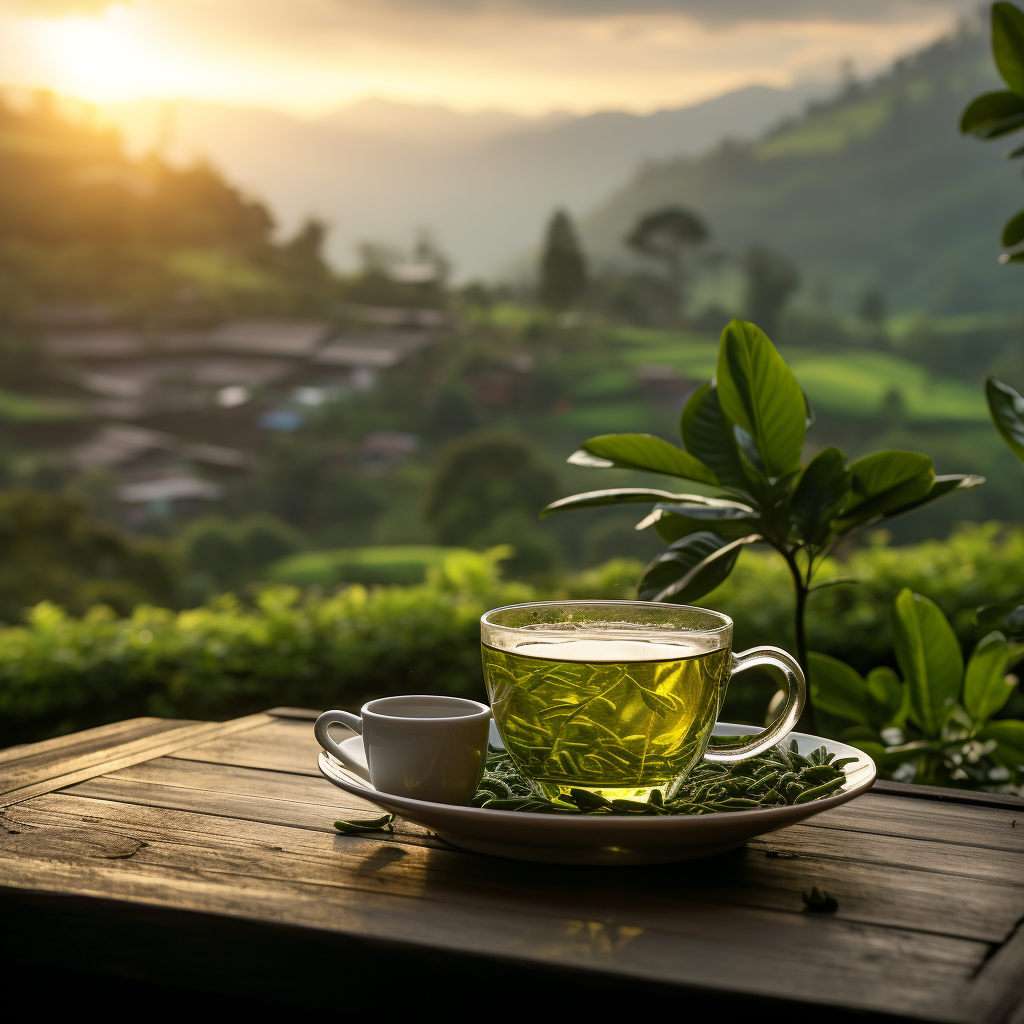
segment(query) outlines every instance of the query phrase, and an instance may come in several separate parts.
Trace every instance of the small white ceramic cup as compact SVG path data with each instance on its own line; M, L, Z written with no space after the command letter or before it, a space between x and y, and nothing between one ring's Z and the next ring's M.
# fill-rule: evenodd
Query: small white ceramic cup
M464 698L434 695L408 695L376 699L365 704L358 716L338 709L325 712L315 721L314 734L321 746L349 769L370 783L379 792L447 804L468 804L475 794L485 765L491 710L486 705ZM342 724L362 735L367 767L352 758L329 734L331 724Z

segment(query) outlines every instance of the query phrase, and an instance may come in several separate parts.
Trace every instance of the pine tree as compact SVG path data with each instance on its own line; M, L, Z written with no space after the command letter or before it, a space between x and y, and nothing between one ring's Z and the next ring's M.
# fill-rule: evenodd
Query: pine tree
M545 305L556 310L564 310L578 302L584 295L587 285L587 272L586 261L579 244L575 229L569 216L564 210L559 210L553 216L548 226L540 269L540 298Z

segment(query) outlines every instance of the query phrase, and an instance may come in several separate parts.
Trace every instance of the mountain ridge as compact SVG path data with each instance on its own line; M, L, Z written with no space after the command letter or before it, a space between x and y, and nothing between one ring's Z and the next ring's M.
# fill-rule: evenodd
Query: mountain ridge
M351 266L357 244L364 239L408 244L416 228L429 228L452 257L461 278L486 274L540 238L547 218L560 205L579 213L597 204L643 162L676 153L704 153L726 137L752 138L832 88L819 83L785 90L755 85L687 107L645 115L611 112L534 121L518 118L497 132L478 120L479 131L452 132L444 145L437 145L428 132L367 130L349 111L348 122L337 112L313 122L259 109L234 109L181 101L170 124L166 104L148 101L105 108L104 121L118 126L135 152L146 148L162 135L175 137L172 149L180 160L202 154L234 181L269 204L286 233L311 214L332 224L328 250L334 263Z
M796 259L805 279L802 301L808 302L811 291L831 295L833 307L851 313L865 289L882 289L891 311L953 313L1020 308L1020 284L1013 270L997 263L999 226L1021 203L1020 178L999 157L998 149L958 135L958 114L975 94L998 86L986 38L964 30L896 63L889 72L749 142L724 145L704 156L651 162L581 219L581 235L587 251L599 263L624 264L630 258L621 240L639 215L660 205L681 204L706 219L716 243L737 257L750 244L766 245Z

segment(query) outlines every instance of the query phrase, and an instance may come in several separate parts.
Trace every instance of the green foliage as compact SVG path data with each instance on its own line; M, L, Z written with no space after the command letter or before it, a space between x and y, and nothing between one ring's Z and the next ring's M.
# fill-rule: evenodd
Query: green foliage
M108 606L97 606L81 619L70 616L56 604L44 602L33 609L27 626L0 628L0 745L141 714L202 718L226 717L281 704L316 707L358 706L368 697L422 690L476 696L483 694L479 657L479 616L490 607L529 599L534 592L524 585L499 581L496 566L510 551L499 548L485 554L451 554L420 586L367 589L357 584L330 597L302 596L297 588L279 585L262 588L251 607L228 594L204 607L177 613L148 605L138 605L128 618L119 618Z
M903 677L902 682L890 668L876 668L865 680L852 668L830 656L810 654L810 686L819 707L839 722L838 736L865 750L876 759L884 775L934 784L1016 789L1024 778L1024 721L1009 719L992 720L1017 690L1017 679L1006 674L1024 655L1024 645L1009 643L1001 632L990 633L977 644L965 670L956 633L936 603L905 588L896 598L893 625L896 653Z
M989 376L985 384L986 397L993 422L1009 448L1020 459L1024 462L1024 398L1013 389Z
M540 300L551 309L562 310L577 304L584 295L587 287L587 270L585 258L580 248L575 229L567 213L559 209L553 216L548 227L540 268Z
M90 519L81 501L74 496L22 489L0 492L0 621L20 622L26 608L45 599L57 601L79 615L98 602L109 604L124 614L140 601L176 603L180 561L174 546L155 538L132 538L110 525Z
M426 515L440 543L452 546L484 547L497 542L514 544L518 552L508 568L515 575L533 575L551 569L557 556L553 541L531 521L534 511L550 499L557 486L557 478L543 463L529 443L515 434L481 432L467 436L452 444L443 455L427 500Z
M303 586L311 585L334 586L341 583L361 583L365 585L392 584L413 584L423 582L432 566L442 565L448 556L463 553L465 549L427 545L393 545L346 548L327 551L307 551L285 558L269 567L268 577L275 582Z
M800 286L800 275L794 262L783 254L761 246L751 246L745 253L743 259L743 269L745 280L744 313L748 319L763 325L766 332L774 334L778 327L781 314L790 297Z
M621 239L640 212L668 202L681 202L699 212L721 242L735 251L756 240L788 254L802 270L808 285L827 282L831 302L836 309L853 310L867 283L883 285L891 312L926 309L938 313L1020 308L1016 276L1002 273L992 259L992 227L1019 204L1019 179L979 145L969 144L949 128L974 94L1001 88L982 33L967 28L897 61L889 71L808 109L756 141L731 143L699 157L680 157L650 163L580 224L584 242L596 263L625 259ZM776 342L790 342L786 314L776 335L751 307L743 314L764 328ZM817 347L824 332L814 331L807 341Z
M206 162L178 169L153 156L136 161L127 157L116 134L71 117L42 92L23 110L0 100L0 175L5 185L0 211L0 269L26 306L51 302L101 302L146 319L161 311L176 318L203 319L240 312L292 314L330 309L336 288L322 256L323 226L308 222L292 240L279 245L274 239L274 221L265 206L243 195Z
M997 70L1008 87L1008 91L988 92L974 99L961 115L960 131L986 140L1000 137L1024 128L1024 14L1010 2L996 2L991 9L992 51ZM1003 246L1014 247L1024 240L1024 209L1005 224L1001 238ZM1017 262L1024 258L1024 253L1012 253L1006 261ZM1014 157L1024 156L1024 147L1020 147L1007 155Z
M710 238L710 233L701 218L689 210L674 206L654 210L640 217L625 238L625 243L638 254L661 263L665 272L667 286L671 296L672 314L685 304L688 279L692 276L692 269L688 264L687 251L702 244Z
M683 494L664 501L665 491L647 492L656 508L639 526L652 525L670 548L648 566L638 586L641 598L691 604L718 586L732 570L741 545L764 540L783 556L796 589L795 636L799 661L806 667L805 608L807 597L831 548L857 531L910 511L956 490L981 484L981 478L963 475L936 477L930 458L918 453L894 450L877 452L847 464L840 449L828 447L803 468L800 459L812 413L797 380L768 338L755 325L734 320L723 330L715 380L694 392L682 414L681 431L687 452L649 435L606 435L589 440L570 460L580 465L627 468L675 476L717 488L713 497ZM620 491L589 492L548 505L542 515L574 508L639 500L640 490L631 488ZM813 726L813 702L807 712Z
M235 589L260 578L270 564L298 550L302 545L301 535L271 513L255 512L235 522L218 515L207 516L191 521L181 534L188 551L190 571L208 579L211 592Z

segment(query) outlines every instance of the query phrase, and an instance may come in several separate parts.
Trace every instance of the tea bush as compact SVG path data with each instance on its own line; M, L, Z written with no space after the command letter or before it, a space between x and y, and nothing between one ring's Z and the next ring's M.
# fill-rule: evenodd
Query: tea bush
M281 704L313 707L356 706L372 696L421 691L483 696L479 654L479 616L490 607L529 599L533 592L525 585L500 581L496 564L511 552L498 547L485 554L466 553L450 556L421 586L368 588L356 584L330 597L284 585L262 587L251 606L228 593L202 608L177 612L140 604L129 618L118 618L108 606L98 605L79 619L46 601L31 609L27 626L0 629L0 744L24 741L141 714L204 719L227 717Z
M368 588L356 584L332 595L280 585L261 587L250 604L227 594L200 608L178 613L142 604L126 619L100 604L79 619L44 601L29 612L26 626L0 628L0 744L24 741L141 714L218 719L278 705L355 707L372 696L420 690L482 696L477 617L491 606L539 598L634 598L642 562L622 558L562 580L545 591L500 579L498 567L508 548L496 548L485 554L461 552L448 557L422 585ZM1018 596L1024 588L1024 530L991 524L966 527L945 541L891 548L884 534L875 534L870 545L823 567L823 576L848 575L859 581L812 593L809 618L811 649L845 661L864 674L878 665L894 665L889 619L895 597L905 586L934 600L953 623L966 652L982 635L970 617L975 606ZM792 649L792 586L781 558L775 552L747 549L729 578L701 602L735 618L737 649L766 643ZM769 690L743 676L732 687L725 714L733 720L758 721L764 714ZM1014 693L1001 715L1024 717L1020 693Z
M868 546L853 551L845 561L830 557L820 570L819 578L848 577L854 581L812 592L808 603L809 650L825 653L846 662L864 674L877 665L895 665L890 626L894 599L904 587L932 599L950 620L966 653L987 630L981 630L973 623L973 612L978 605L1015 598L1024 592L1024 530L995 523L965 526L944 541L929 541L905 547L889 547L887 531L876 531ZM775 551L745 550L731 576L699 603L727 612L736 622L735 646L740 649L762 643L793 649L792 590L787 569Z

